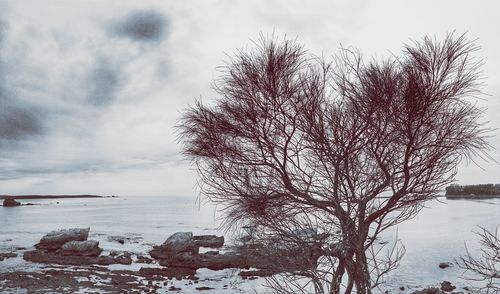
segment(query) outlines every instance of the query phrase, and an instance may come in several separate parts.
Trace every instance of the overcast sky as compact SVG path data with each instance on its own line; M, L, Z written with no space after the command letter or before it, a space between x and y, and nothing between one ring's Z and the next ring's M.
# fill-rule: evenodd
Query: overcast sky
M82 193L128 195L176 195L195 196L196 174L180 155L173 128L180 113L196 99L211 101L216 97L209 85L217 75L216 67L237 50L251 45L251 39L258 39L260 33L296 38L310 53L327 56L335 54L340 46L357 48L367 57L382 58L400 54L402 45L429 35L441 38L448 32L466 33L483 48L475 55L484 60L485 96L477 104L487 109L484 118L492 128L500 128L500 5L498 1L361 1L285 1L234 1L178 1L170 0L148 1L12 1L0 0L0 194L39 194ZM457 178L459 183L500 183L500 165L493 162L481 162L482 169L472 164L462 163ZM493 158L500 162L500 133L494 130L491 141Z

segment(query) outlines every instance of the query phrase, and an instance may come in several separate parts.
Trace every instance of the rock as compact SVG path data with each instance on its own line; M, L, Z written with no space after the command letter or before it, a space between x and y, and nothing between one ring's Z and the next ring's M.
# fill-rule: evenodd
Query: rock
M238 275L242 277L244 279L251 277L267 277L276 274L276 271L268 270L251 270L247 271L241 271Z
M211 290L216 288L206 287L208 286L203 286L201 287L194 288L199 291L207 290Z
M439 267L443 269L450 267L450 263L446 262L443 262L439 264Z
M144 239L139 235L137 234L127 233L123 235L112 235L107 237L107 240L111 242L116 242L122 244L122 245L126 243L138 243L142 241ZM93 234L96 235L98 234Z
M457 288L450 283L452 282L447 281L443 281L441 284L441 290L446 292L450 292L454 290L455 289Z
M11 198L6 198L5 200L4 198L3 205L5 207L12 207L19 206L22 204L19 202L15 201L15 199Z
M62 250L53 251L45 250L34 250L24 252L23 259L28 261L47 264L72 265L100 265L121 264L125 264L130 265L132 262L132 258L125 256L114 257L108 256L86 256L64 255L60 254Z
M195 244L192 232L176 232L167 239L159 248L163 251L175 253L184 252L189 252L198 253L198 246Z
M153 247L153 250L150 251L150 255L154 258L159 259L170 259L180 253L185 252L189 252L193 254L198 254L199 246L195 244L192 232L177 232L169 237L162 245Z
M434 288L430 287L432 288L427 288L422 290L418 290L411 293L412 294L445 294L437 288Z
M124 244L126 239L125 237L121 236L109 236L108 235L107 240L111 242L116 242L122 244Z
M150 258L145 256L140 255L138 256L137 257L137 261L135 262L139 263L143 263L150 264L154 261Z
M406 289L404 288L406 287L402 286L398 288L400 289L399 290L403 291Z
M259 243L245 244L227 248L225 253L220 253L217 251L211 251L203 253L198 252L199 246L223 246L224 237L218 237L214 235L192 236L192 233L178 232L171 236L160 246L153 246L153 250L149 252L152 258L157 259L161 266L170 267L182 267L192 269L207 268L213 270L219 270L231 268L253 268L266 271L258 274L266 275L270 272L277 273L287 270L303 270L313 268L317 268L317 261L323 252L319 244L315 243L305 246L283 246L274 242L270 242L266 245Z
M206 255L218 255L219 253L219 251L208 251L203 253Z
M168 259L162 259L159 261L160 265L170 267L183 267L192 269L207 268L213 270L220 270L230 268L246 268L250 267L248 259L244 256L239 255L234 253L228 253L215 255L209 254L193 254L189 252L184 252L176 255Z
M196 274L196 270L185 268L184 267L178 268L173 267L165 268L166 267L159 268L141 267L139 270L139 274L140 274L146 277L156 276L167 277L171 279L174 278L179 277L184 278L188 278L195 275Z
M102 249L98 247L99 242L94 240L88 240L84 241L71 241L67 242L62 246L62 250L61 255L83 256L97 256L101 253Z
M224 237L222 236L219 237L214 235L202 235L198 236L193 237L195 244L201 247L219 248L223 246L224 244Z
M83 241L87 240L90 228L73 228L71 229L64 229L56 231L53 231L49 233L42 238L39 243L34 246L38 249L56 250L61 248L66 242L73 241Z
M3 261L5 259L17 257L17 253L11 252L7 252L9 253L0 253L0 261Z

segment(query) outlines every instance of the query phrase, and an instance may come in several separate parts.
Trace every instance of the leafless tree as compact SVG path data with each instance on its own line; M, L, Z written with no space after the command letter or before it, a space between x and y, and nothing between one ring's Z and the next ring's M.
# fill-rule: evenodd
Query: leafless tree
M497 226L495 232L491 232L486 229L481 227L481 231L475 233L480 237L480 256L478 257L474 254L466 247L466 255L461 257L458 261L459 267L465 270L465 279L472 281L487 282L484 286L477 288L478 292L483 293L500 293L500 241L499 230L500 226Z
M442 42L427 37L421 42L405 46L401 57L386 60L365 62L359 53L344 49L330 62L308 54L297 42L264 37L255 49L237 52L221 69L221 76L213 83L219 97L209 106L198 103L184 112L179 124L179 137L188 158L192 159L199 173L201 191L209 200L222 205L227 227L236 227L249 224L259 228L257 238L268 244L303 248L313 261L303 269L281 267L282 271L298 283L271 283L276 292L286 293L300 290L321 293L369 293L383 282L383 275L396 266L405 249L397 246L384 260L380 248L379 233L416 215L425 201L435 198L444 186L452 181L456 167L462 158L487 157L486 130L479 121L482 111L472 100L480 93L480 64L470 56L478 48L463 36L448 35Z

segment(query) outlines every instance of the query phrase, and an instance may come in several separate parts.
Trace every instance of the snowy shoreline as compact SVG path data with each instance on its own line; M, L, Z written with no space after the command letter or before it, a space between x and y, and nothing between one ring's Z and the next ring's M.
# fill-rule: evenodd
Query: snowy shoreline
M0 254L12 251L23 253L15 247L25 247L25 251L32 250L34 245L43 235L52 230L75 227L92 227L90 238L99 241L105 255L113 251L132 251L132 256L143 255L151 250L154 245L161 244L170 235L178 231L191 231L196 234L219 234L216 209L208 205L198 206L194 197L145 197L131 197L75 199L54 200L50 199L39 199L30 201L39 205L8 208L0 207L0 218L3 222L0 232ZM439 262L452 262L464 252L464 241L472 251L477 243L473 232L479 225L493 229L500 221L498 210L500 203L499 199L470 201L457 199L432 202L415 218L398 226L398 236L403 242L407 250L400 267L387 277L387 284L383 287L394 293L410 293L428 286L439 287L441 282L447 280L457 287L457 292L470 283L460 278L462 272L456 265L446 269L438 268ZM200 293L195 288L203 281L206 285L218 289L207 292L218 293L226 283L229 289L234 285L238 284L245 289L243 293L253 293L253 288L259 289L260 293L264 293L264 279L244 280L239 276L237 271L222 271L198 270L200 281L188 286L189 281L171 280L176 286L182 288L182 293ZM50 266L26 262L19 253L17 258L10 258L0 261L1 280L8 275L29 276L29 272L38 272L50 270ZM122 270L138 271L141 266L134 262L131 266L119 265L106 267L105 275L116 275ZM139 242L125 240L124 245L107 239L112 236L124 236ZM389 231L381 237L389 241L393 240L396 231ZM89 267L86 273L93 275L92 271L99 270ZM212 277L218 277L218 281L211 281ZM238 293L235 289L226 293ZM68 267L55 269L65 271ZM404 292L398 289L405 286Z

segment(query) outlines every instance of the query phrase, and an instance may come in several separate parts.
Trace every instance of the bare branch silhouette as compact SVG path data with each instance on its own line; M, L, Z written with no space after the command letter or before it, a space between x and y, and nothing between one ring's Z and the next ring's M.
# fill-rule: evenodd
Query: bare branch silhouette
M486 284L478 289L482 293L496 293L500 292L500 241L499 230L500 226L497 226L494 233L489 231L482 227L480 227L481 231L475 232L480 238L480 256L476 257L466 246L466 255L461 257L457 262L460 268L464 269L465 279L472 281L486 282Z
M255 240L267 246L275 245L292 253L299 248L305 258L276 262L277 271L282 273L288 283L269 282L277 293L294 293L302 291L320 293L369 293L383 282L382 276L396 267L404 252L403 247L391 248L385 262L380 256L377 241L381 232L416 215L427 200L435 198L443 187L453 180L457 164L465 157L479 156L487 159L486 130L479 120L483 111L470 99L480 94L480 63L470 57L478 48L463 36L456 38L449 34L442 42L425 37L422 42L405 46L399 59L365 62L359 54L345 49L331 62L307 54L301 46L292 41L263 38L255 50L240 51L226 63L214 85L219 97L209 106L198 103L184 112L178 128L185 155L192 160L199 173L201 192L211 201L222 206L227 227L252 226L256 228ZM297 268L297 260L304 264Z

